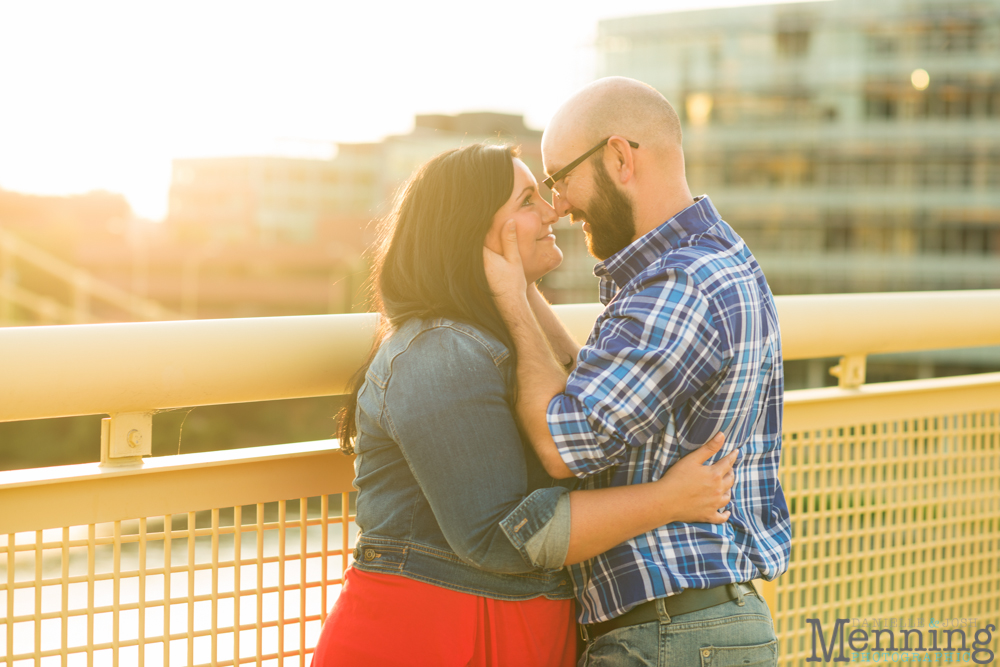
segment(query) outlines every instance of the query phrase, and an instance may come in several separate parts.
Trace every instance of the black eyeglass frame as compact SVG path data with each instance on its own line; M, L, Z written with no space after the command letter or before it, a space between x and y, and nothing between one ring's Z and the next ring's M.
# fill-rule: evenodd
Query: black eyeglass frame
M564 167L551 176L542 181L549 189L554 191L554 185L565 177L574 169L599 149L607 145L612 137L610 135L581 156ZM630 140L626 140L633 149L639 149L639 143Z

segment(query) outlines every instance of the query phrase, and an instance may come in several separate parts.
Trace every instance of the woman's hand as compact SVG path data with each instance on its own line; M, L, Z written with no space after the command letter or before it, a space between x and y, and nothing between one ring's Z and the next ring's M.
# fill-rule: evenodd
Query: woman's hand
M491 289L495 297L500 301L511 297L526 298L527 284L518 247L516 226L513 219L506 221L500 235L502 255L497 253L484 246L483 250L485 272ZM502 308L500 313L505 314Z
M733 466L738 456L738 449L711 465L704 465L709 458L721 450L724 444L724 435L720 433L706 444L686 455L670 468L661 479L653 483L664 485L671 499L673 520L690 523L704 523L721 524L727 521L731 513L727 511L719 512L731 502L731 490L735 480Z

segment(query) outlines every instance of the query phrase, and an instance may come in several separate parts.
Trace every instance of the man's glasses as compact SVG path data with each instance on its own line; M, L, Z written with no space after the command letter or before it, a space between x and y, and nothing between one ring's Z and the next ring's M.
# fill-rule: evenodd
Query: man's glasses
M543 183L551 190L555 191L554 185L563 179L575 168L594 153L608 143L611 137L609 136L575 160L564 167L551 176L543 180ZM638 149L639 143L632 141L628 141L628 144L634 149Z

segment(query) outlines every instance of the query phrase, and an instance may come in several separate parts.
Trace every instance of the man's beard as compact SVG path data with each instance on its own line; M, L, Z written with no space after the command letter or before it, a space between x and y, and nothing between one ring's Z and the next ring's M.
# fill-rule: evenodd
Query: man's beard
M586 210L576 209L570 212L575 219L583 219L588 223L589 231L585 236L588 250L592 256L602 261L615 254L630 244L636 235L633 206L627 195L616 188L602 163L598 162L595 167L595 177L596 193L588 203Z

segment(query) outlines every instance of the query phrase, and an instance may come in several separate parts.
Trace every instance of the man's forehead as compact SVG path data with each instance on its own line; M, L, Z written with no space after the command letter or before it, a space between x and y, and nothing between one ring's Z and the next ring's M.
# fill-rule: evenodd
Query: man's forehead
M573 128L561 127L547 129L543 136L541 146L543 162L546 172L550 175L575 159L576 154L586 149L580 149L582 139L579 132L572 131Z

